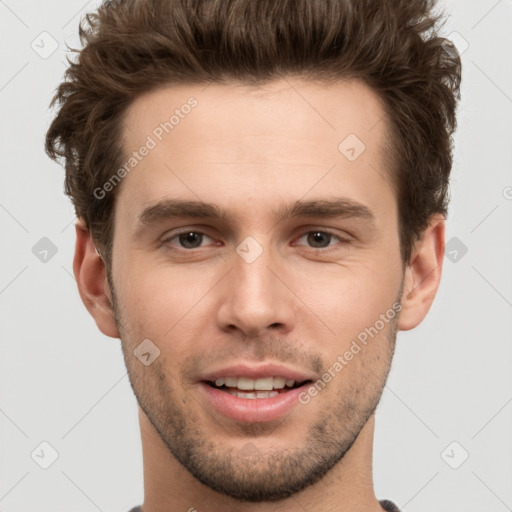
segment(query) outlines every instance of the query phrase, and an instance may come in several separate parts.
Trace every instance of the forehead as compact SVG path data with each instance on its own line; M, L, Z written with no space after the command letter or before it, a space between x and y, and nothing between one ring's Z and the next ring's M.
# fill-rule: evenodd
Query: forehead
M385 115L382 101L370 88L360 81L348 80L327 84L288 78L278 80L257 86L237 82L181 85L161 87L140 96L129 106L124 117L124 137L126 150L135 147L150 133L157 140L171 134L176 138L182 133L184 139L191 130L201 134L202 145L212 140L225 146L231 143L229 135L240 137L245 136L298 136L301 140L336 142L345 134L354 133L365 142L383 136L386 128Z
M127 163L130 158L134 166L127 165L116 207L135 218L155 200L171 197L188 200L229 203L234 210L246 211L249 203L269 211L275 211L275 202L288 203L308 195L325 196L332 192L339 196L347 196L364 203L375 203L376 214L384 207L383 198L393 199L393 191L386 156L388 133L384 108L378 96L360 81L347 81L329 85L289 78L275 81L259 87L236 83L202 85L198 84L163 87L140 96L129 106L123 120L123 146Z

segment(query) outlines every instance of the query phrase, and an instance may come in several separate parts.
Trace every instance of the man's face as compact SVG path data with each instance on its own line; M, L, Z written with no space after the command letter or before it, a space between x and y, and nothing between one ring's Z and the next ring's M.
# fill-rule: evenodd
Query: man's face
M119 184L116 206L111 282L120 336L131 383L140 406L174 457L201 482L224 494L250 501L278 500L315 482L340 461L376 408L387 376L395 344L397 303L401 297L403 273L399 244L397 202L383 154L388 130L382 106L370 90L356 81L327 86L289 79L271 83L264 91L227 85L169 87L140 97L129 107L124 125L126 159L151 139L156 143ZM287 388L262 398L238 397L207 382L217 378L235 378L246 374L259 378L297 376L297 382L312 381L295 390ZM169 202L204 202L217 207L220 217L181 211ZM168 133L157 128L193 96L198 105L180 110L180 119ZM133 352L145 340L146 363L160 351L153 363L145 365ZM228 380L229 388L252 382ZM273 387L283 386L282 379L274 379ZM323 384L309 391L319 379ZM261 389L270 381L256 383Z

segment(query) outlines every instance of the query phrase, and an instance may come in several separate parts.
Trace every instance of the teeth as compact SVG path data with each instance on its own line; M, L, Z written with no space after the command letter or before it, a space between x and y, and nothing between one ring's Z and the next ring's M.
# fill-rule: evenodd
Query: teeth
M238 379L235 377L229 377L224 379L225 381L225 385L228 387L237 387L237 383Z
M247 399L270 398L277 396L279 393L276 391L257 391L256 393L252 392L238 392L234 390L225 390L230 394L237 397Z
M254 390L255 388L255 380L244 377L239 377L237 382L238 383L234 385L239 389L244 390ZM266 388L257 388L260 389L268 389Z
M259 398L270 398L278 395L279 393L276 391L259 391L256 393L256 397Z
M215 384L218 388L224 385L229 388L237 388L244 391L270 391L274 389L282 389L286 386L289 387L293 387L296 381L279 377L271 377L256 379L252 379L245 377L227 377L225 378L220 378L216 379ZM245 398L250 394L244 393Z
M254 384L254 389L259 390L265 390L269 391L273 389L273 381L274 381L273 377L268 377L270 378L261 378L256 380Z
M273 388L276 389L280 389L284 388L286 383L286 379L281 377L274 377L273 380ZM293 382L295 381L290 381Z

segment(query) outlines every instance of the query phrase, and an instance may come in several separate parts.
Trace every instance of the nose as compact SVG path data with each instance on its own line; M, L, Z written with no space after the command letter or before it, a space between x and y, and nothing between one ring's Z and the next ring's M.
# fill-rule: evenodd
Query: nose
M279 270L282 266L270 254L267 249L256 260L249 263L237 254L234 255L234 267L228 275L223 285L220 298L221 302L217 312L217 321L220 328L226 332L241 331L245 336L254 337L260 336L269 330L283 334L289 332L294 326L296 315L297 304L287 282L291 280L289 274Z

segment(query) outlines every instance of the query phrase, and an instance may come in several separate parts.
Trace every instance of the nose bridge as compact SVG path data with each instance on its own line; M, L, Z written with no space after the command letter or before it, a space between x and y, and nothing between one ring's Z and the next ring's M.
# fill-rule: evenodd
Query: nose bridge
M269 270L272 266L272 260L270 252L267 248L255 260L250 262L241 257L236 258L239 260L235 263L234 273L237 281L234 283L237 289L237 293L241 296L247 295L247 298L255 301L263 300L266 298L270 299L275 293L276 280L274 274Z
M278 327L285 331L291 328L293 320L293 299L292 295L275 275L276 270L279 266L268 239L264 246L249 236L237 248L233 263L233 268L227 281L223 302L219 309L219 322L223 329L232 329L236 327L248 335L258 335L265 329L271 327Z

